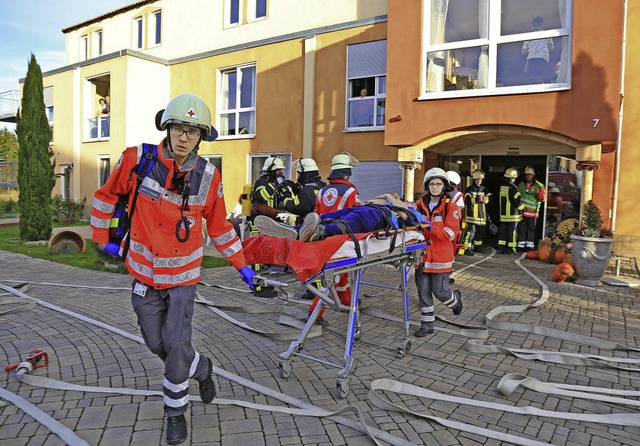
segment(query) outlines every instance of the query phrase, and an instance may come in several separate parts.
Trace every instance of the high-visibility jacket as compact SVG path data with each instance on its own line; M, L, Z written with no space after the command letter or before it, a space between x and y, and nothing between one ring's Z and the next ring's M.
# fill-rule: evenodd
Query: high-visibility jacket
M318 193L316 201L315 212L321 214L332 212L345 208L350 208L356 206L363 205L359 198L357 190L354 185L347 180L338 178L336 179L329 179L329 184L322 188Z
M474 183L468 187L465 196L466 205L465 210L467 223L482 226L486 226L487 222L487 216L486 207L490 200L491 193L487 191L485 187ZM483 197L485 201L480 201Z
M226 219L226 210L220 171L200 156L191 156L181 168L170 157L164 139L158 148L158 158L151 171L142 181L132 218L130 230L130 247L126 260L126 266L134 278L157 289L165 289L177 286L194 285L199 281L203 252L203 217L206 221L207 230L217 250L238 270L246 265L241 243L232 226ZM142 146L126 148L106 183L96 191L91 212L92 240L99 244L109 242L109 224L119 197L129 193L131 204L138 177L130 174L142 155ZM184 181L189 183L189 196L171 190L173 177L177 172L186 173ZM177 240L176 231L183 240L187 234L184 223L177 224L185 216L190 230L189 238L183 242Z
M522 202L525 208L524 207L523 217L534 218L538 218L539 212L540 204L545 201L546 193L544 186L541 182L534 180L530 185L523 181L519 184L518 189L522 197Z
M267 174L266 174L257 179L254 184L251 196L252 204L257 203L265 204L273 208L277 208L276 199L276 194L278 187L277 183L270 180Z
M312 177L307 183L301 185L301 190L292 197L285 198L283 204L286 211L292 214L299 216L301 222L305 216L314 211L318 194L321 188L327 185L321 179L319 175Z
M524 210L524 205L521 200L521 195L516 186L513 182L510 182L501 186L500 191L500 222L519 222L522 218L520 212Z
M431 222L432 227L430 231L426 230L424 231L427 247L421 261L420 267L422 271L430 273L444 273L452 271L456 245L454 242L457 238L460 232L460 225L461 213L460 209L447 198L441 198L437 205L431 210L429 210L430 195L427 194L416 203L419 212L425 215L427 219Z

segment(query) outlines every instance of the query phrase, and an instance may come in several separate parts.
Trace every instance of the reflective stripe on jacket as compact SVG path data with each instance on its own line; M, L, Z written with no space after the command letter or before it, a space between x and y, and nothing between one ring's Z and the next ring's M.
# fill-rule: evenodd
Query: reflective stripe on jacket
M329 179L329 184L322 188L318 193L316 201L315 212L321 214L332 212L342 209L362 205L362 203L359 198L357 190L354 185L347 180L341 179Z
M508 184L502 185L500 189L500 222L519 222L522 218L519 211L524 210L524 205L521 201L521 195L515 185L511 182Z
M189 225L190 235L186 241L180 242L176 236L176 227L181 218L182 195L171 190L174 173L179 169L176 162L170 158L163 140L158 149L158 159L149 175L145 177L141 185L130 229L130 249L125 263L134 278L157 289L162 289L186 285L194 285L198 282L203 255L203 217L207 223L207 230L217 250L237 269L246 265L241 243L230 223L226 221L226 210L220 172L211 164L199 156L193 156L180 168L180 172L188 172L185 178L190 184L190 192L184 213ZM129 174L142 155L142 146L126 148L105 185L96 191L91 214L92 238L96 243L107 243L109 235L108 224L119 196L130 192L130 201L138 178ZM185 226L181 223L179 232L181 239L186 237Z
M466 219L467 223L483 226L487 225L487 218L486 205L490 202L491 193L487 192L484 186L475 184L475 183L470 186L467 189L465 197L466 205L465 209L466 213ZM484 201L480 201L483 196Z
M431 223L432 227L431 231L424 230L425 238L427 242L427 247L421 261L422 271L432 273L442 273L451 272L455 254L455 241L460 231L461 210L447 199L441 199L439 203L434 207L433 211L429 211L429 202L424 200L430 200L430 196L427 194L415 204L418 209Z
M525 208L523 214L524 217L537 218L539 214L539 210L541 202L544 202L546 197L546 192L542 183L534 180L531 184L527 185L524 181L517 187L522 197L522 202Z

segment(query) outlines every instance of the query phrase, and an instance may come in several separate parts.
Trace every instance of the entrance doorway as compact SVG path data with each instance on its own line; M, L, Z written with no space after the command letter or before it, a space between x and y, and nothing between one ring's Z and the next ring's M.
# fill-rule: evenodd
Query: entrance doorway
M517 168L519 175L515 182L517 186L524 178L524 170L526 166L530 166L534 168L537 180L545 184L547 172L547 155L541 155L537 156L481 156L481 168L485 173L484 185L492 195L491 199L488 206L488 213L494 223L499 226L499 196L500 188L504 183L504 173L506 169L513 166ZM545 203L542 203L536 227L536 240L542 239L545 210ZM490 244L494 244L497 240L497 236L493 236L494 240L491 239L492 235L488 234Z

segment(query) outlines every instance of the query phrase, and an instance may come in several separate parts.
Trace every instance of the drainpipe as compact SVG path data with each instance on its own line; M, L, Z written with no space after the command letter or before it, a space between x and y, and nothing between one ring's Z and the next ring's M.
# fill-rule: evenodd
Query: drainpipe
M628 0L624 0L623 36L622 45L621 74L621 80L619 112L619 119L617 145L615 154L614 177L613 192L611 202L611 229L615 232L617 212L618 192L619 181L620 163L622 143L621 144L622 134L624 99L624 85L626 57L626 42L627 26L628 4Z

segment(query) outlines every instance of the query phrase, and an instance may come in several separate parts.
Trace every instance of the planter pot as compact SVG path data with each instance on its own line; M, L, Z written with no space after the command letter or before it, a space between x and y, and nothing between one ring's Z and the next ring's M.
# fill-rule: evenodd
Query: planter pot
M614 238L598 238L570 235L573 242L573 263L577 276L576 283L593 287L602 286L600 280L605 273L608 265L611 254L611 249Z

